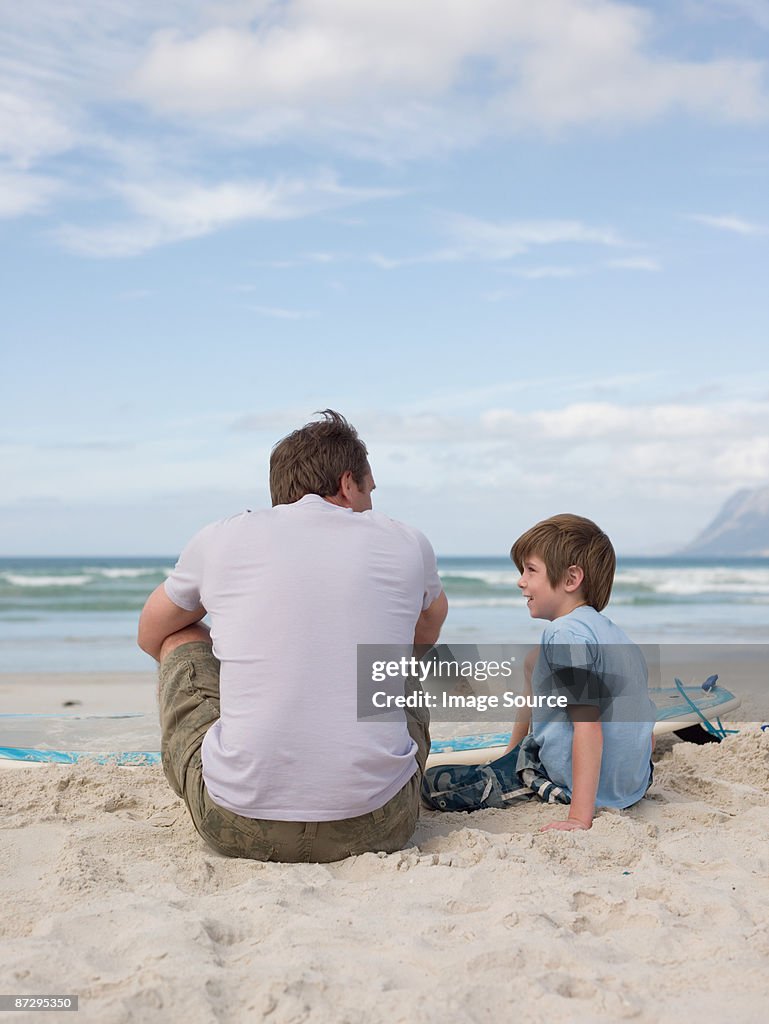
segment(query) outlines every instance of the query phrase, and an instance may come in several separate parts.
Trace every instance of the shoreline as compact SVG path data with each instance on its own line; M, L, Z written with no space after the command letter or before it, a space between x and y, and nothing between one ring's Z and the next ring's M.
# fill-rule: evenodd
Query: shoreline
M76 711L87 713L112 713L131 712L157 714L157 672L150 667L147 671L37 672L0 672L0 711L7 713L50 713ZM678 673L686 686L697 685L715 672L719 674L719 685L738 695L743 703L729 718L746 722L769 722L769 662L766 657L767 645L760 645L750 652L741 647L741 657L733 658L725 647L714 648L713 655L703 661L665 662L662 674L664 685L672 687L674 675ZM452 735L446 730L464 723L470 714L453 723L440 717L440 708L432 708L438 713L432 716L437 735ZM511 707L509 717L504 712L485 721L489 730L498 731L497 723L515 719L515 709Z

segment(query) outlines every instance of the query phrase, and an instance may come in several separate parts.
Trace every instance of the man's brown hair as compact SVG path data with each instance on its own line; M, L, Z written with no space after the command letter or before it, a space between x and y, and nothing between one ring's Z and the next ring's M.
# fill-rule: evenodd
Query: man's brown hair
M310 422L286 436L273 447L270 460L270 492L273 506L294 503L308 494L317 494L323 497L333 496L339 491L341 476L349 470L359 488L370 471L367 449L354 427L338 412L327 408L319 413L322 419Z
M608 537L592 520L572 514L559 514L538 523L516 540L511 550L511 558L521 573L527 557L536 556L544 562L551 587L556 587L566 579L568 568L573 565L582 568L584 575L582 590L586 603L600 612L609 602L616 568L616 554Z

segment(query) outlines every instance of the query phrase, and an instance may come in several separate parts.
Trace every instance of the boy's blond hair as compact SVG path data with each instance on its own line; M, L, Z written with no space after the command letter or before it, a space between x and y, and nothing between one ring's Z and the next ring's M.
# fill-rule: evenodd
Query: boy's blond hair
M586 603L600 612L609 603L616 567L616 557L614 549L607 535L591 520L572 514L559 514L536 524L516 540L511 550L511 558L521 573L526 557L536 556L544 562L550 584L555 587L564 582L569 566L575 565L583 569L584 577L582 589Z

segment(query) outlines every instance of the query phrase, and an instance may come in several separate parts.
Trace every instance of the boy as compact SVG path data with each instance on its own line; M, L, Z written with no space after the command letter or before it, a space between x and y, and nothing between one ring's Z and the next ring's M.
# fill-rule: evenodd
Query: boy
M617 561L610 540L591 520L565 513L536 524L516 541L510 554L521 575L518 584L533 618L548 619L539 649L526 659L526 676L534 695L566 697L564 709L534 712L530 735L528 718L517 721L505 756L480 768L438 767L425 774L422 798L433 808L473 810L483 806L508 806L511 801L534 790L542 799L570 804L568 819L551 823L542 829L573 830L591 828L596 806L626 808L639 801L650 785L655 709L648 695L647 670L641 650L602 612L610 596Z

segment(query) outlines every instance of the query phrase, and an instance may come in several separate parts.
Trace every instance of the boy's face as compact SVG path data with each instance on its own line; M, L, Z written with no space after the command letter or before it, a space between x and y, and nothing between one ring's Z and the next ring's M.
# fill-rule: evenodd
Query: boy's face
M567 589L564 583L554 588L549 581L545 564L542 559L534 555L529 555L524 560L522 574L517 584L527 601L530 615L534 618L546 619L551 621L566 614L575 607L574 594Z

